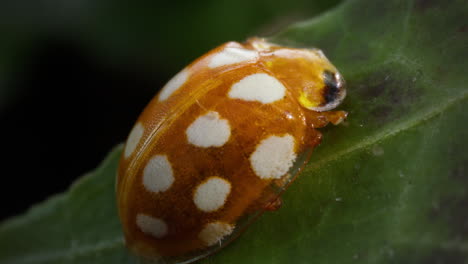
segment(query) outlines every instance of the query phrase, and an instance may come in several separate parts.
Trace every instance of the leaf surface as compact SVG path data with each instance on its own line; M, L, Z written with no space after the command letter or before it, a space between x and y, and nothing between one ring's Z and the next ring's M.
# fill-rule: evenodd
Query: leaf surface
M467 73L468 64L468 4L464 1L420 0L416 1L396 0L386 1L354 0L346 2L333 10L313 19L293 26L274 36L271 41L299 47L320 47L341 72L348 83L348 96L340 108L349 111L349 118L343 126L323 128L324 138L305 170L283 196L284 204L280 210L265 214L232 244L200 263L464 263L468 261L468 151ZM114 178L121 147L117 147L99 168L75 183L67 193L55 196L20 216L0 224L0 263L131 263L136 260L125 252L114 200Z

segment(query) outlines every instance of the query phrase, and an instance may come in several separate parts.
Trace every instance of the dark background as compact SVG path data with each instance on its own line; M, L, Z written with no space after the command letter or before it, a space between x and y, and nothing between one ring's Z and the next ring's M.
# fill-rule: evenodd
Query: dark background
M0 197L4 205L0 211L0 220L23 212L33 204L42 201L52 194L62 192L78 177L96 167L112 147L124 140L141 110L171 76L191 61L217 45L230 40L242 41L252 35L267 36L293 22L309 18L335 5L340 1L280 0L258 1L241 0L233 1L177 1L138 3L129 4L122 1L94 1L20 0L0 3L0 132L2 156L2 191Z

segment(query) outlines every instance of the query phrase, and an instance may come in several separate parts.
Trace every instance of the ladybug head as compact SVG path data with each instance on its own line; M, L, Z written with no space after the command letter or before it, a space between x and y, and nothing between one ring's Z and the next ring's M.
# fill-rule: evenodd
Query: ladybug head
M304 62L305 66L299 71L302 76L303 81L299 89L299 103L304 107L311 110L319 112L328 111L334 109L342 102L346 95L346 84L342 76L338 71L325 56L321 50L315 49L310 50L301 50L310 54L309 56L305 56Z
M319 98L314 101L308 100L308 93L307 89L304 89L304 92L301 96L299 101L301 105L311 110L318 111L318 112L327 111L335 108L342 102L346 95L346 86L344 80L339 72L326 69L321 75L322 80L322 84L320 88L314 93L318 93L318 96L314 96L313 98Z

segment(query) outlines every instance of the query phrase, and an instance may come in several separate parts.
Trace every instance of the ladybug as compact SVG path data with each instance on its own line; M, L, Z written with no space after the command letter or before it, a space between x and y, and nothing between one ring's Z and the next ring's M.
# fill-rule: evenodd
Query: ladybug
M146 259L189 263L212 253L234 239L257 216L266 210L276 210L281 203L279 196L295 178L307 162L314 147L320 143L321 134L316 128L323 127L329 123L340 124L348 114L343 111L330 111L338 106L346 96L345 83L340 74L319 49L302 49L285 47L270 43L261 38L251 38L244 43L228 42L212 50L196 60L174 76L151 101L142 113L128 136L119 164L116 189L118 208L127 246L136 254Z

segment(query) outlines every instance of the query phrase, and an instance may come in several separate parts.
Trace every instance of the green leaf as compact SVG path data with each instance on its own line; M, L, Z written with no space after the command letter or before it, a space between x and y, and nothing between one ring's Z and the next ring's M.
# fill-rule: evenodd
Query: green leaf
M84 176L72 185L66 193L57 195L30 209L25 215L13 218L0 224L0 263L128 263L133 258L127 254L124 247L122 234L117 214L114 189L116 169L122 148L118 146L95 171Z
M343 74L348 84L348 96L341 108L349 111L349 118L344 126L325 128L323 143L315 152L307 168L284 195L284 205L280 210L264 215L233 243L200 263L466 263L468 259L468 145L467 78L465 73L468 66L468 5L467 1L420 0L416 1L398 0L355 0L346 2L335 9L311 20L293 26L273 37L272 41L296 46L321 48ZM0 224L0 263L130 263L135 261L125 250L115 207L114 194L114 176L121 147L113 151L101 167L73 185L67 193L52 198L23 215Z

